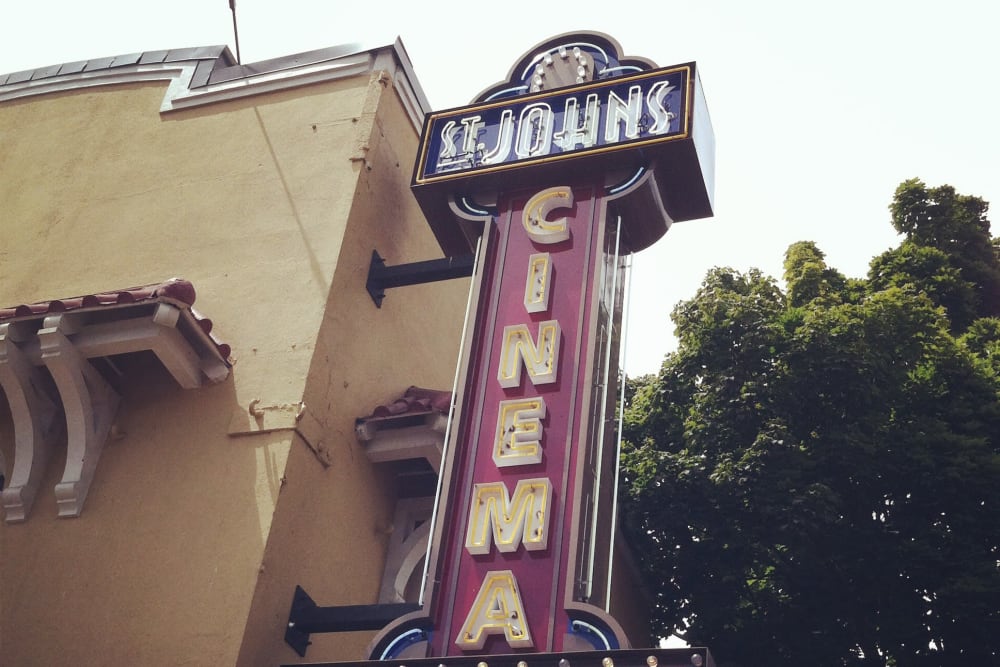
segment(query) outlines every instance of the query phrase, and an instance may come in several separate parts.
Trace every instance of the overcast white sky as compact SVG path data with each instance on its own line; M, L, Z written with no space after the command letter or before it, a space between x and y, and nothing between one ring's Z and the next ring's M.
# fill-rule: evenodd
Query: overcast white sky
M896 242L886 208L898 182L918 176L931 185L950 183L963 193L980 195L1000 207L1000 45L1000 3L977 0L848 0L824 3L784 0L627 3L589 0L537 3L392 0L365 3L316 0L237 0L242 60L249 62L350 42L385 43L401 36L433 108L461 106L486 86L504 77L511 63L546 37L565 32L597 29L616 38L627 55L644 56L663 66L695 60L699 65L717 141L716 217L676 224L660 243L635 257L626 369L631 376L657 370L665 352L675 347L669 313L676 301L693 296L707 269L714 266L757 267L779 278L785 247L798 240L815 240L833 265L851 276L864 276L870 258ZM7 2L0 14L0 73L84 59L165 48L227 44L235 51L229 0L165 0L161 2L52 0L45 2Z

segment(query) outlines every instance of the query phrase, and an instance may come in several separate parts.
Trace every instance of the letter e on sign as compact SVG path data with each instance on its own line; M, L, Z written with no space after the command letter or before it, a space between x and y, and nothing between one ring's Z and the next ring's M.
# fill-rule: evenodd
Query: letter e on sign
M493 459L498 468L539 463L542 459L541 439L543 434L543 426L540 420L545 417L545 404L542 396L528 399L516 399L500 401L498 409L497 427L494 440Z

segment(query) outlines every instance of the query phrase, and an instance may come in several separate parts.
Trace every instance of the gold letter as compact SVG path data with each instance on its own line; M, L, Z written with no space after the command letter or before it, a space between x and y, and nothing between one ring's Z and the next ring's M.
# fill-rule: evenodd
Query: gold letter
M548 287L551 277L552 266L549 253L539 253L530 255L528 265L528 273L525 286L524 305L527 312L532 313L545 312L549 307L549 292Z
M563 186L546 189L536 194L526 203L522 215L522 223L532 241L543 244L551 244L560 242L568 239L570 235L567 219L563 217L553 221L546 220L546 216L553 210L560 208L567 208L573 206L573 198L572 191L569 187Z
M539 420L545 416L544 398L537 397L530 399L520 399L504 400L499 402L497 426L494 439L493 458L497 467L506 467L539 463L542 459L541 441L543 426Z
M461 650L478 650L483 648L487 636L502 633L511 648L529 648L533 645L515 577L510 570L488 572L483 582L471 609L455 643Z
M466 543L466 550L473 555L488 554L494 541L499 552L508 553L515 552L521 543L527 551L540 551L547 548L547 510L548 500L551 495L551 481L545 478L518 480L512 501L503 482L480 483L474 486L470 507Z
M539 345L534 342L525 324L511 325L505 327L503 335L500 364L497 377L501 387L508 388L516 387L520 384L522 360L527 369L529 378L534 385L553 383L556 379L556 364L558 356L561 331L558 321L550 320L539 323L538 332Z

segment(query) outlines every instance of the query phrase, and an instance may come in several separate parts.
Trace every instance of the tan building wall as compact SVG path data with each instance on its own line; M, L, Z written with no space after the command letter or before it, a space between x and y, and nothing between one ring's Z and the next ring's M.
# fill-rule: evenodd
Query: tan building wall
M231 665L268 665L301 661L282 641L292 592L301 583L322 605L376 603L394 498L391 479L368 461L354 434L354 420L412 385L450 387L468 281L458 280L391 291L379 310L364 289L373 248L392 265L442 256L408 189L419 129L414 125L412 82L395 47L364 53L350 69L324 81L280 77L257 95L218 94L188 108L160 112L173 79L90 87L66 83L64 89L0 102L0 306L65 297L184 277L198 289L197 309L214 322L213 333L232 346L232 372L225 381L185 391L146 353L118 359L120 394L114 437L106 443L81 517L57 519L53 488L61 476L63 449L54 452L33 509L25 522L0 526L0 663L12 665ZM314 636L308 659L359 659L371 633ZM14 457L11 418L0 398L0 446L8 480Z

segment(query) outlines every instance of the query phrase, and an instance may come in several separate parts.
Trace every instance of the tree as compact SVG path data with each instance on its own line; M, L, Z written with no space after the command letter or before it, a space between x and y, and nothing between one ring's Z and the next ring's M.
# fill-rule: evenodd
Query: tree
M907 239L898 246L873 259L870 264L869 279L872 291L893 287L909 288L922 291L934 303L943 307L948 314L953 330L960 331L968 327L979 315L981 308L975 284L964 278L947 253L934 247L920 245Z
M795 243L785 255L786 291L758 271L712 270L695 296L673 310L680 348L666 358L658 376L635 384L624 426L625 522L657 601L652 636L677 634L692 643L710 645L720 665L910 665L997 664L1000 647L1000 319L973 317L957 330L948 306L961 287L974 274L987 281L998 266L989 234L980 240L992 259L970 273L969 244L944 244L925 224L951 225L947 238L960 238L968 226L983 228L985 210L946 186L929 191L909 180L897 190L891 213L907 235L893 261L878 258L869 281L850 281L828 266L814 243ZM924 213L930 199L951 201L949 215ZM988 304L979 301L975 314L992 312Z
M847 291L848 282L842 274L826 265L824 253L812 242L798 242L790 246L786 252L784 266L784 275L790 306L800 306L821 298L832 304L842 302L844 297L848 296Z
M894 228L906 237L907 241L918 247L936 249L944 253L961 278L971 285L975 293L975 316L980 317L1000 315L1000 265L997 261L997 241L990 238L990 225L987 215L989 204L978 197L957 194L952 186L946 185L930 188L918 179L910 179L902 183L896 190L890 209Z

